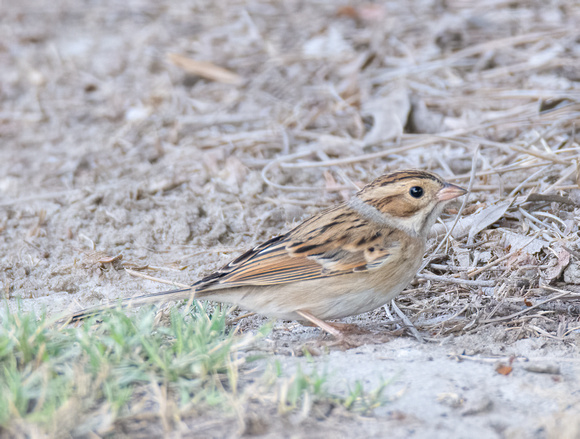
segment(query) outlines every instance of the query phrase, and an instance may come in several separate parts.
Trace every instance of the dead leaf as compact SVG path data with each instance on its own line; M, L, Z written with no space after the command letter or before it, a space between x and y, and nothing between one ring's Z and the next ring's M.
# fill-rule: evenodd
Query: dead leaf
M580 284L580 263L573 262L568 266L564 272L564 280L566 283L573 284L577 285Z
M339 17L341 16L368 22L379 22L385 19L386 11L385 6L371 3L366 3L358 6L356 8L352 6L343 6L339 8L336 13Z
M325 152L326 154L339 156L354 155L362 154L362 142L348 138L326 134L322 134L318 139L318 145L315 147Z
M401 136L408 119L411 106L408 94L407 89L403 87L399 87L384 97L371 100L364 104L362 111L362 115L372 117L373 121L373 125L369 132L365 135L363 144L366 146L376 144L389 140L395 139Z
M428 109L424 101L415 96L410 99L412 104L409 117L408 130L407 132L416 133L436 133L444 131L443 114Z
M556 253L557 258L554 266L550 267L546 269L543 276L546 280L550 281L559 277L568 265L570 261L570 253L562 248L553 249Z
M512 232L508 230L505 230L502 237L502 244L505 248L509 246L512 250L521 249L525 252L530 255L536 254L544 248L548 246L548 242L538 238L533 239L530 243L530 236L525 235Z
M498 364L496 368L496 372L502 375L508 376L512 371L513 369L511 366L500 363L501 364Z
M456 239L460 239L469 234L468 244L473 244L474 236L494 223L502 217L510 206L513 200L506 200L495 204L489 205L478 211L472 215L465 217L459 219L451 235ZM433 227L433 232L438 233L444 233L447 231L441 228L439 224ZM452 225L452 222L447 225Z
M105 268L106 264L111 264L116 269L122 269L122 263L123 255L119 254L115 256L111 256L103 251L77 249L81 252L85 254L82 259L82 264L83 268Z
M313 58L325 59L339 56L343 58L347 55L352 55L354 52L350 44L343 36L342 30L338 26L331 25L325 33L314 37L309 40L304 44L302 49L305 56Z
M500 219L505 213L510 206L513 200L506 200L487 207L481 211L473 215L473 223L469 229L468 238L468 244L472 244L476 235L481 231L485 229Z
M354 7L350 6L342 6L337 9L336 14L337 16L342 17L354 18L358 18L358 14L356 9Z
M189 74L199 76L213 81L235 85L240 85L244 82L242 77L231 71L216 65L210 62L196 60L174 53L168 54L168 59L174 64Z
M462 248L457 241L453 241L453 254L455 258L457 266L467 270L471 265L471 257L472 251L467 248Z

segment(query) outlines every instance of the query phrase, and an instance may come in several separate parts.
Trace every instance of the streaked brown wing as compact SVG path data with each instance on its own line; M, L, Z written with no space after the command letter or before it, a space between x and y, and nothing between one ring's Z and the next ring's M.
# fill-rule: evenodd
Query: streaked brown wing
M287 234L276 237L245 253L218 271L194 284L196 291L207 291L231 287L272 285L323 278L376 269L390 260L400 251L400 242L389 236L391 232L366 221L344 206L339 206L306 221Z

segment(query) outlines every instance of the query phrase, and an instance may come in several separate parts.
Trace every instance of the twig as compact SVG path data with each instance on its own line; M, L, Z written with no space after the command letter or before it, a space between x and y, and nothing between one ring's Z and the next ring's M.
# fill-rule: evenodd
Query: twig
M559 158L552 154L547 154L536 151L532 149L527 149L514 145L510 145L510 148L514 151L529 155L546 160L551 161L558 164L568 165L570 162Z
M242 315L240 315L231 319L230 323L236 323L241 320L247 317L249 317L257 314L254 312L249 312Z
M391 305L397 314L405 324L414 336L420 343L424 343L424 340L418 331L413 324L405 314L399 309L394 300L392 300Z
M512 357L512 356L484 357L468 356L470 355L450 353L448 357L457 361L470 361L484 363L490 363L494 364L498 362L511 362L515 360L526 362L528 362L529 358L524 356Z
M526 198L525 202L552 202L576 206L579 205L573 201L569 198L554 194L546 194L532 193Z
M495 318L496 319L483 320L479 322L482 324L493 323L510 320L514 319L514 318L526 313L543 305L550 302L561 298L574 293L568 292L566 291L546 300L538 303L532 306L515 313L508 316ZM579 294L575 296L580 296Z
M418 279L422 279L440 282L471 286L492 287L496 285L496 282L493 280L470 280L458 278L451 278L444 276L440 276L423 272L417 276Z
M143 273L126 268L125 269L125 270L129 275L142 278L156 282L157 282L170 285L179 287L180 288L190 288L191 286L192 285L188 285L179 283L158 278L147 275Z

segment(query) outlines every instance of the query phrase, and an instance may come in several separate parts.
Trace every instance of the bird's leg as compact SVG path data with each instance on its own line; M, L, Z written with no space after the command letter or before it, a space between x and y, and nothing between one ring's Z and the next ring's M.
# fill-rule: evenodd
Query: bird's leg
M329 346L337 346L342 349L348 349L355 348L362 345L381 343L388 341L391 338L374 334L367 330L363 330L354 324L338 323L334 322L330 323L317 318L308 311L301 310L295 312L313 325L318 327L335 337L336 341L332 342ZM354 335L346 333L355 331Z
M338 329L331 324L320 319L311 314L309 311L300 310L295 312L302 317L335 337L340 340L344 339L344 334Z
M331 326L340 331L343 335L347 333L363 333L370 332L361 328L356 324L352 323L336 322L325 322L326 324ZM317 327L318 325L310 321L301 321L300 323L304 326Z

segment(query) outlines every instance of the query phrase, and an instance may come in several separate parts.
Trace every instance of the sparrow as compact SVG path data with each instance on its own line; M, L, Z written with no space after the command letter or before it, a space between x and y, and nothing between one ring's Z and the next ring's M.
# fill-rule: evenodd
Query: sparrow
M415 276L422 262L428 233L448 202L467 193L465 189L447 182L434 173L418 170L403 170L380 176L357 193L347 202L331 207L308 219L286 233L275 237L247 251L220 269L193 284L190 288L155 293L123 300L120 305L138 305L167 300L199 299L233 304L265 316L313 324L338 338L344 336L339 328L328 321L368 312L387 303L403 291ZM81 311L71 316L73 322L117 306L113 304Z

